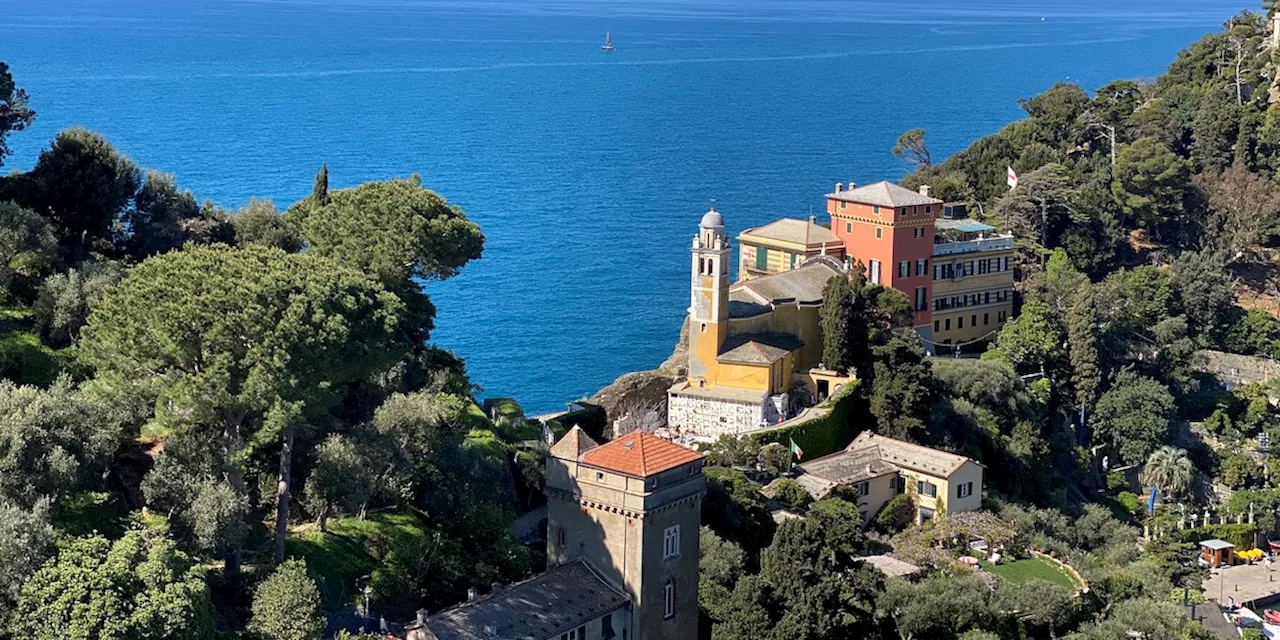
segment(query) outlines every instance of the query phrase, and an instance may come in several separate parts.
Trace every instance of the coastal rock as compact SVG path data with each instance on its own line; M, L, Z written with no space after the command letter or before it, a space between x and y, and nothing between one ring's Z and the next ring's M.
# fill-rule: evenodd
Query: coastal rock
M590 398L589 403L603 407L613 428L614 435L631 432L638 429L651 432L665 426L667 413L667 391L677 378L668 372L659 369L625 374Z

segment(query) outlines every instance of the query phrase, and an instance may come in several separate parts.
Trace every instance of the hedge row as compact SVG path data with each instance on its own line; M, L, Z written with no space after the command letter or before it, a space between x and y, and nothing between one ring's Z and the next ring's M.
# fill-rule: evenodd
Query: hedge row
M857 379L844 386L841 392L827 401L831 408L824 416L803 421L798 423L753 433L748 436L758 448L774 441L786 446L793 440L802 450L804 459L809 460L836 452L847 446L857 434L853 425L859 406L864 403L857 391L859 384Z
M1179 531L1181 541L1185 543L1198 543L1210 539L1220 539L1235 545L1237 551L1243 551L1254 547L1254 535L1257 530L1257 525L1248 523L1234 524L1229 523L1192 528Z

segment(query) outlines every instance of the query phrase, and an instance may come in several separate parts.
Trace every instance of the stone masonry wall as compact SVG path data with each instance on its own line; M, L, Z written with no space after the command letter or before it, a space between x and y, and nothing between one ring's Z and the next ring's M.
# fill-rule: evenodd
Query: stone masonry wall
M762 406L728 401L671 394L668 401L668 415L670 427L684 433L714 438L727 434L735 435L757 428L762 418Z

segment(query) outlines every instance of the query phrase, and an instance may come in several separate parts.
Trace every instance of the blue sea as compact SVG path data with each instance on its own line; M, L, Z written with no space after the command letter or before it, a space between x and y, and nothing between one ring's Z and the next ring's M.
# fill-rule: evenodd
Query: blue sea
M1017 102L1063 79L1093 90L1110 79L1154 77L1186 46L1253 2L1219 0L537 0L0 0L0 52L39 113L35 126L12 137L7 169L28 169L58 130L77 124L102 132L140 165L171 172L200 198L235 208L256 195L285 206L308 193L316 170L327 161L333 188L414 173L480 223L488 239L484 256L452 280L427 286L440 312L433 341L463 356L483 396L516 396L529 412L552 411L593 392L624 372L654 367L671 352L687 303L688 244L702 213L714 199L733 233L778 217L823 212L823 195L837 182L898 179L907 169L889 153L900 132L921 126L938 161L1022 114ZM600 51L607 30L617 50Z

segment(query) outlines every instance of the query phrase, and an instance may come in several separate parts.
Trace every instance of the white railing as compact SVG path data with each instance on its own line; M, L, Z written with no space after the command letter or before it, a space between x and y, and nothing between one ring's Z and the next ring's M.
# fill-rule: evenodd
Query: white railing
M1012 236L1003 236L990 238L962 241L935 243L933 250L933 256L943 256L974 252L1010 249L1014 248L1014 240Z

